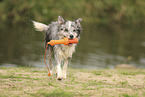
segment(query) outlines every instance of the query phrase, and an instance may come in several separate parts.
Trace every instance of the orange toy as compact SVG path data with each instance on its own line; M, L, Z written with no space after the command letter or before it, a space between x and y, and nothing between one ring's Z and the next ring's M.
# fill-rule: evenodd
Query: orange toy
M62 44L67 45L71 43L78 43L78 39L77 38L71 39L66 38L68 37L64 37L64 39L58 40L52 40L49 42L47 42L46 49L45 50L44 61L49 73L48 72L48 76L51 76L51 74L49 69L46 63L45 58L48 45L49 44L53 46L54 45L58 44Z
M49 44L53 46L53 45L60 44L68 45L70 43L78 43L78 39L76 38L72 39L68 39L66 36L64 39L58 40L52 40L46 44Z

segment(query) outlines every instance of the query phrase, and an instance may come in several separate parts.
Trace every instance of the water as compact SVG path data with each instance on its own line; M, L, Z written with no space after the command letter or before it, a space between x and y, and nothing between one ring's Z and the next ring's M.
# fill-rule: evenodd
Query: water
M92 24L84 23L83 26L83 31L81 36L81 40L80 40L75 52L71 63L70 66L76 68L114 68L114 66L120 64L125 63L134 65L140 68L144 68L145 66L145 29L142 27L122 27L114 25L110 25L110 27L106 26L100 26L96 24ZM27 23L29 24L23 25L24 24L18 25L1 25L0 28L0 66L4 67L4 66L8 67L25 66L41 67L45 67L44 60L44 33L35 31L30 22Z

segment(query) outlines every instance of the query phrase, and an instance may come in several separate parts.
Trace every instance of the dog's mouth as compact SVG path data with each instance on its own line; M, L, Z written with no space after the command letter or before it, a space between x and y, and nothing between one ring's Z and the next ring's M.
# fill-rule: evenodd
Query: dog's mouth
M70 43L69 42L68 46L72 46L74 44ZM70 40L74 38L69 38Z
M72 43L69 43L68 46L72 46Z

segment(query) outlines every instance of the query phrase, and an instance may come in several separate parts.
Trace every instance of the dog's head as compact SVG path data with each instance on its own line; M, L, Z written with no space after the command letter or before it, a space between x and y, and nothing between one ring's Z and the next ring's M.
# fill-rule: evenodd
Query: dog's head
M80 34L82 29L81 28L81 24L79 23L83 20L80 18L74 21L68 21L64 20L60 15L58 18L58 22L59 26L58 31L59 37L58 35L59 39L65 38L63 37L68 37L69 39L78 38L80 37Z

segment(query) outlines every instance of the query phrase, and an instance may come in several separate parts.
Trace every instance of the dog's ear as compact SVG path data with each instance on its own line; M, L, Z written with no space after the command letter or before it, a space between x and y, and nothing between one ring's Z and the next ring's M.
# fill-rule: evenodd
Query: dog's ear
M81 23L82 19L81 18L77 18L79 19L75 20L75 24L76 23L78 27L81 27L80 21Z
M81 18L77 18L79 19L75 20L76 23L79 23L83 20Z
M44 31L48 30L49 26L45 25L45 24L33 21L32 21L35 29L38 31Z
M60 16L58 16L58 23L60 24L62 24L66 21Z

